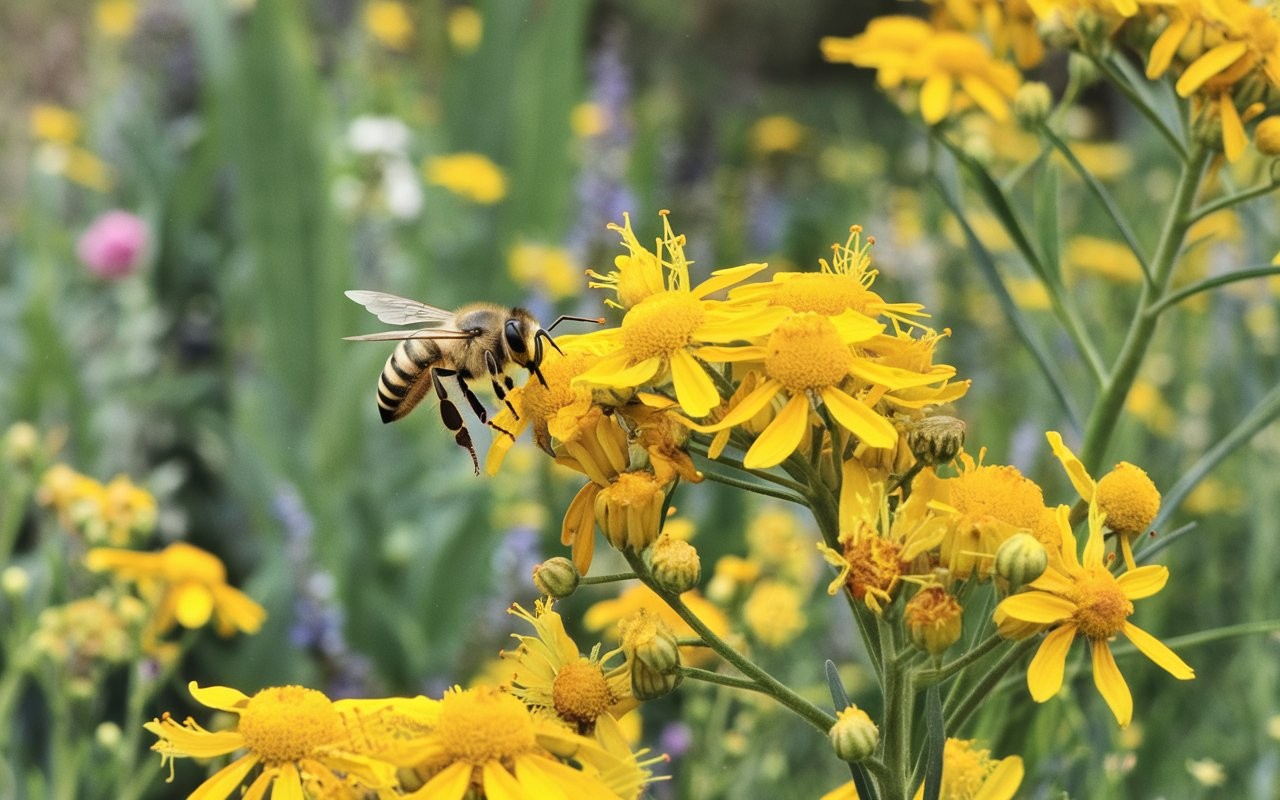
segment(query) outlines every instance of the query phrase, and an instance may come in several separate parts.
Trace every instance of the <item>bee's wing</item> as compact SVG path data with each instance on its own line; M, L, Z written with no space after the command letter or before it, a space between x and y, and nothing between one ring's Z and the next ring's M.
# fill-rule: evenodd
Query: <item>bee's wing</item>
M423 329L407 331L403 330L395 331L386 331L363 335L344 337L346 341L398 341L412 339L471 339L475 335L464 331L445 329Z
M385 323L393 325L419 325L431 327L441 326L452 320L454 313L417 301L387 293L359 290L345 291L346 296L364 307Z

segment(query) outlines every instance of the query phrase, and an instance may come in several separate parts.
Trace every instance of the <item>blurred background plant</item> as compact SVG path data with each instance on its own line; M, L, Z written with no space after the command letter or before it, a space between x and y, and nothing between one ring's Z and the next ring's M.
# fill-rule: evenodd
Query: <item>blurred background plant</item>
M1133 89L1171 132L1172 93L1143 81L1141 64L1105 48L1092 60L1051 51L1031 74L1072 98L1051 121L1080 164L1058 158L1054 140L970 114L939 135L908 124L867 72L824 62L820 38L852 35L900 3L731 3L331 0L61 0L0 6L0 99L15 112L0 121L0 321L0 422L7 426L2 486L4 790L20 796L169 796L199 783L187 770L166 788L136 725L166 709L195 714L186 680L254 689L297 682L338 697L439 692L485 671L521 624L504 611L537 595L529 570L551 554L577 481L523 441L508 454L501 481L480 480L429 412L384 428L372 394L388 348L341 342L367 323L343 289L382 289L449 308L477 298L530 308L539 318L601 311L580 273L608 271L619 248L605 224L634 211L641 241L653 241L656 209L676 209L698 271L766 259L774 268L807 269L853 221L876 235L877 292L925 303L948 338L945 359L974 384L958 408L995 463L1013 464L1064 499L1070 493L1041 438L1043 430L1085 430L1083 398L1096 370L1083 343L1116 354L1142 284L1142 266L1098 199L1098 185L1122 209L1167 205L1179 177L1165 135L1117 86ZM1180 582L1143 605L1143 622L1166 637L1276 616L1279 428L1250 412L1280 381L1276 278L1191 295L1170 309L1128 391L1108 454L1141 463L1177 509L1158 522L1159 532L1190 531L1162 555ZM1119 732L1102 703L984 708L977 731L992 753L1024 757L1026 795L1275 797L1280 780L1276 638L1217 641L1188 654L1199 675L1189 690L1154 672L1129 676L1141 721ZM816 530L784 508L747 502L726 486L705 485L681 498L679 514L702 555L704 599L774 675L823 703L822 659L857 663L858 638L822 594ZM819 796L848 778L804 723L717 686L697 684L645 705L630 734L673 759L647 791L655 797ZM257 635L145 634L164 595L85 568L90 546L167 553L176 542L206 550L267 614ZM1268 261L1280 247L1274 196L1200 215L1187 233L1182 287ZM1063 327L1061 299L1046 290L982 181L960 186L981 169L1062 234L1060 284L1085 316ZM1270 181L1269 161L1247 144L1212 169L1221 196ZM557 606L575 634L609 627L610 588L591 586ZM853 700L874 694L874 675L855 666L842 678ZM1221 463L1211 456L1244 420L1248 441ZM1161 220L1131 213L1133 236L1154 243ZM1024 232L1043 256L1048 228ZM601 552L602 573L626 565ZM1091 470L1113 463L1089 452Z

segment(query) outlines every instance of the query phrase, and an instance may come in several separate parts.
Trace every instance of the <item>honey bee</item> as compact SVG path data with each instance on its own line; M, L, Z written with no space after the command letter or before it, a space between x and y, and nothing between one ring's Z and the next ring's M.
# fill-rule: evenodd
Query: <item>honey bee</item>
M490 421L483 405L466 381L487 375L497 398L517 415L506 395L515 385L507 370L510 365L524 368L546 386L540 367L544 357L544 343L561 352L549 332L562 321L573 320L602 324L605 320L566 315L560 317L548 328L544 330L530 312L522 308L509 308L487 303L475 303L450 311L387 293L353 290L344 294L389 325L417 325L415 330L388 331L344 338L353 341L398 341L380 376L375 397L383 423L395 422L410 413L431 389L439 399L441 417L459 445L469 452L478 476L479 464L472 438L455 403L450 399L445 381L455 379L467 403L480 420L502 434L512 435Z

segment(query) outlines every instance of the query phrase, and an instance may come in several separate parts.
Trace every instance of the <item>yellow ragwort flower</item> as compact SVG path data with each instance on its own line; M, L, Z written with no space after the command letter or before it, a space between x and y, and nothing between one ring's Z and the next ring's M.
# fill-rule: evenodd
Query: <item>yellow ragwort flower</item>
M347 749L348 729L364 724L349 701L332 702L321 692L299 686L266 687L251 698L233 688L213 686L201 688L193 681L188 686L193 697L204 706L238 715L239 723L235 731L208 731L189 718L181 725L168 714L143 726L160 739L151 747L162 755L162 764L183 757L210 759L243 750L243 754L214 774L189 796L193 800L222 800L240 792L257 766L262 769L244 790L246 798L262 798L269 789L272 797L304 797L304 786L318 796L333 797L350 788L373 791L390 790L395 784L395 766Z
M585 628L591 631L604 630L608 638L619 640L618 623L644 609L657 615L680 637L696 636L696 632L672 609L650 589L642 584L636 583L615 598L599 601L589 608L583 618ZM719 636L725 636L729 629L728 621L723 612L694 589L682 594L681 599L700 620ZM707 648L697 647L681 647L681 659L684 664L695 664L704 663L711 657Z
M1122 632L1137 649L1180 681L1194 679L1194 671L1158 639L1127 621L1134 610L1133 601L1157 594L1168 580L1168 568L1154 564L1130 569L1117 576L1108 569L1103 536L1103 517L1095 498L1089 504L1089 535L1082 558L1078 556L1066 506L1060 508L1057 515L1062 543L1060 560L1052 560L1046 572L1021 593L1008 597L997 606L994 619L1003 627L1009 620L1027 625L1051 627L1028 668L1027 681L1032 698L1041 703L1056 695L1062 685L1067 650L1078 634L1089 642L1095 683L1122 728L1128 726L1132 717L1132 697L1114 659L1108 642Z
M407 7L403 3L396 0L370 0L365 9L364 20L367 30L378 42L389 49L400 51L406 50L412 42L414 31L414 24Z
M424 173L428 184L440 186L461 197L483 205L494 205L507 195L507 180L503 171L490 159L479 153L463 152L449 155L428 158L424 164Z
M743 619L748 629L756 640L773 649L783 648L802 633L806 625L802 595L796 587L781 581L766 579L756 585L742 607Z
M221 635L228 636L237 631L256 633L267 615L265 610L241 591L227 584L225 567L216 556L184 542L176 542L157 553L108 548L95 548L86 553L85 564L93 571L110 571L120 578L137 584L139 591L153 606L154 614L149 630L152 635L162 635L177 624L189 629L201 628L213 618Z

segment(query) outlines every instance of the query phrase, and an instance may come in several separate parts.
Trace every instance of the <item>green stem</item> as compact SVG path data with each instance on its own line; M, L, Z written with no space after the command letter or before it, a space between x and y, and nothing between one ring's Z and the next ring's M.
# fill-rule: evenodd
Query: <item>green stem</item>
M922 689L934 684L944 681L961 670L981 659L1005 641L999 634L995 632L963 655L937 669L925 670L917 673L915 682L917 687Z
M1190 225L1217 212L1247 201L1270 193L1280 187L1280 183L1273 181L1244 190L1205 204L1189 213L1186 222Z
M721 454L717 459L710 459L707 455L707 446L692 448L694 453L701 456L714 463L725 464L735 469L786 488L799 494L804 494L808 488L797 482L764 470L748 468L739 460Z
M999 683L1005 672L1012 668L1023 656L1039 643L1038 637L1031 637L1014 645L983 677L954 708L946 710L945 730L954 734L979 706Z
M580 578L579 585L598 585L635 579L639 576L632 572L623 572L597 576L583 576Z
M804 506L808 505L804 499L792 493L773 489L755 482L747 481L708 471L703 471L704 477L709 480L737 488Z
M1228 284L1239 281L1276 275L1280 275L1280 266L1274 266L1268 265L1229 272L1199 281L1169 294L1153 305L1147 313L1154 316L1158 316L1174 305L1197 294Z
M709 683L756 692L766 693L755 681L745 678L731 676L699 668L681 666L680 671L684 677Z
M1108 78L1114 87L1124 95L1136 109L1146 117L1176 153L1181 161L1188 162L1190 157L1180 138L1167 124L1155 109L1133 87L1126 78L1122 75L1105 59L1089 53L1090 59Z
M1144 283L1140 291L1137 310L1130 325L1117 360L1086 425L1081 459L1088 471L1093 474L1100 466L1129 392L1135 380L1157 326L1158 316L1150 313L1150 309L1162 300L1167 291L1187 230L1186 217L1196 195L1209 154L1206 148L1196 143L1184 166L1175 191L1173 206L1169 211L1152 263L1153 277L1152 283Z
M887 782L880 787L885 797L905 797L905 788L909 770L912 690L910 674L901 667L895 627L882 616L877 619L883 650L885 709L883 723L884 732L882 757L887 769Z
M812 724L825 734L835 722L835 717L819 708L790 689L727 643L713 631L683 602L679 596L669 592L654 581L640 555L631 551L624 551L624 555L641 580L670 607L700 636L707 646L736 668L756 685L758 691L768 695Z

